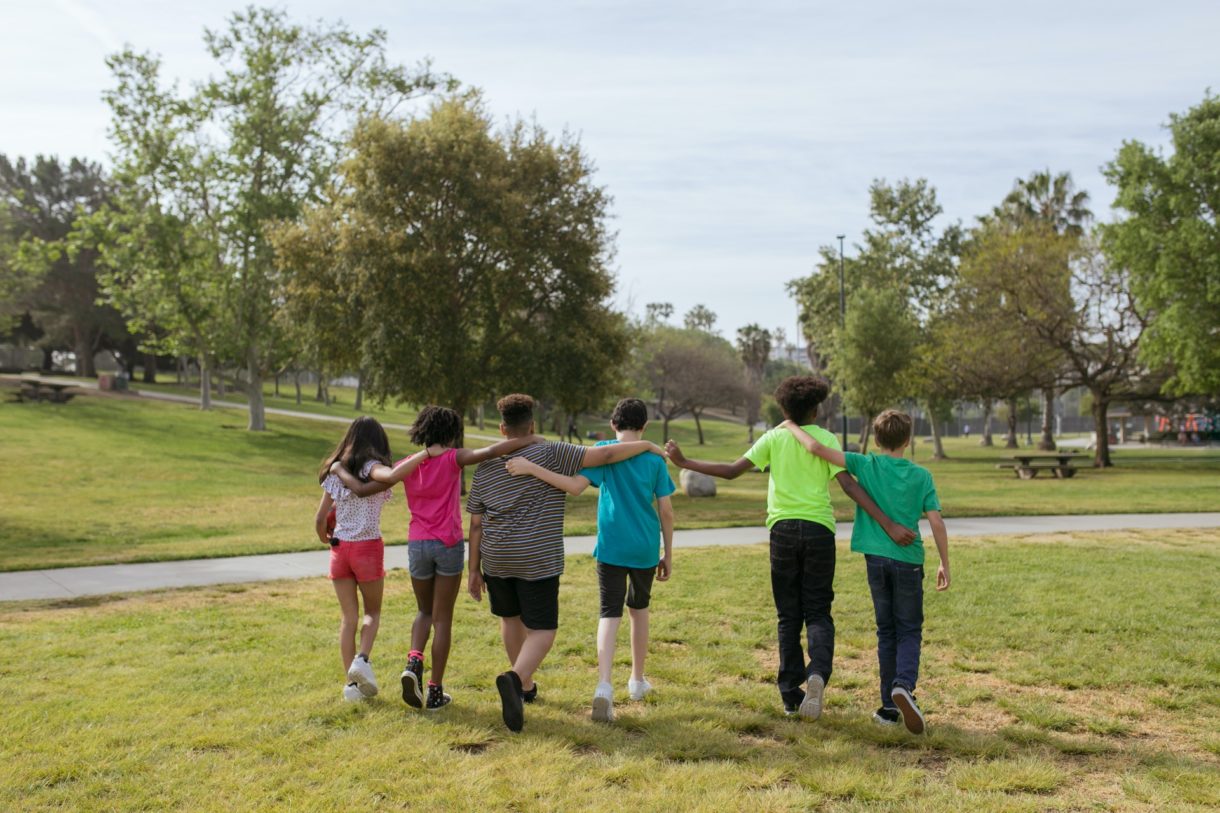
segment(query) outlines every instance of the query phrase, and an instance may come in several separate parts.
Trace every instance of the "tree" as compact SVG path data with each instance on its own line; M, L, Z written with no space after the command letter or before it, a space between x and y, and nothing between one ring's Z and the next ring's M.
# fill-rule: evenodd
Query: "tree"
M320 199L332 181L353 121L365 116L390 110L443 82L424 67L413 71L386 63L384 31L359 35L341 24L306 26L291 23L283 11L249 8L231 15L224 31L205 30L206 48L219 69L188 98L179 99L173 90L163 89L153 59L126 51L109 60L119 84L110 97L116 134L146 132L149 137L120 144L131 164L155 166L158 152L175 143L174 133L189 133L195 149L187 154L191 171L164 177L168 195L193 197L197 219L191 225L213 242L212 255L220 259L211 287L223 291L226 331L246 376L251 431L266 428L261 381L274 367L274 350L284 345L274 313L282 294L267 230L275 222L295 220L305 205ZM165 117L141 120L150 109Z
M623 319L610 310L612 238L606 227L609 196L594 182L591 164L573 137L552 140L543 129L518 122L496 133L479 95L471 93L438 100L427 113L403 122L371 117L357 126L334 199L309 210L302 222L281 225L272 235L290 307L310 326L330 312L312 303L330 296L347 302L337 306L352 319L347 340L356 344L370 397L447 404L463 415L499 391L526 390L574 412L608 396L627 348Z
M645 324L650 327L654 327L661 324L667 323L674 313L674 307L672 303L664 302L648 303L646 306Z
M907 302L900 293L890 288L878 289L866 287L855 292L850 300L845 328L837 335L830 367L834 379L843 389L847 402L865 418L860 437L861 451L866 452L873 417L889 406L896 404L903 394L903 376L912 360L911 350L918 340L918 327Z
M1051 174L1049 170L1033 172L1026 180L1017 180L1013 189L995 212L996 216L1018 223L1036 222L1044 224L1058 234L1076 238L1082 237L1092 214L1088 207L1089 195L1085 190L1076 190L1070 173ZM1043 406L1041 433L1038 449L1053 450L1057 447L1053 435L1053 426L1056 370L1048 367L1048 380L1042 382ZM1010 409L1010 436L1015 440L1015 409Z
M695 419L699 445L705 444L701 418L706 409L735 406L743 401L742 369L740 361L730 344L725 340L698 330L661 326L649 334L644 345L648 351L638 361L656 401L656 411L662 418L662 436L668 438L670 421L689 412Z
M31 164L20 158L14 163L0 154L0 243L6 246L0 250L0 316L19 319L26 315L41 334L39 342L46 350L70 349L75 355L77 376L95 377L94 355L101 350L121 348L128 336L121 319L113 308L99 303L99 266L96 250L73 250L69 238L78 219L101 208L112 193L111 182L98 164L75 158L64 165L56 158L37 157Z
M715 334L715 324L717 320L717 315L703 304L697 304L684 315L684 323L686 328L692 330L699 330L711 334Z
M1104 247L1112 263L1130 269L1133 293L1151 321L1141 344L1142 359L1155 368L1169 361L1173 371L1166 384L1168 394L1220 394L1220 234L1220 162L1220 97L1208 93L1200 104L1181 115L1171 115L1168 127L1173 141L1173 153L1167 157L1137 141L1125 142L1114 160L1105 167L1106 178L1116 187L1115 208L1125 215L1121 221L1102 227Z
M754 427L759 419L763 381L771 351L771 333L757 324L751 324L737 330L737 348L745 368L745 386L746 414L748 426L748 439L752 444L754 440Z

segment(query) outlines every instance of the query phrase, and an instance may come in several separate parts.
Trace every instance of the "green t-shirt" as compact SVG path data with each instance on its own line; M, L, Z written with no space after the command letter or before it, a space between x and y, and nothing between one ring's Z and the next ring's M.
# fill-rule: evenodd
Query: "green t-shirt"
M744 456L761 470L771 467L768 488L767 528L784 519L803 519L821 524L833 532L836 527L828 490L830 479L843 470L808 452L788 430L776 427L761 436ZM833 434L815 425L801 427L825 446L836 449L841 447Z
M900 459L882 454L863 455L849 452L845 456L847 469L877 504L881 510L895 522L916 531L917 539L908 546L900 546L893 542L881 527L861 509L857 506L850 549L861 553L881 556L909 563L920 564L924 563L924 548L919 535L919 519L925 511L937 511L941 509L930 471L904 458Z

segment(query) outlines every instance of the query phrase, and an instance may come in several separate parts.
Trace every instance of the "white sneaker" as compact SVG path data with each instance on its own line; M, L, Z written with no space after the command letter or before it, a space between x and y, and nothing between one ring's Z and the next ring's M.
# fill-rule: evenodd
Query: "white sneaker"
M592 703L592 719L597 722L613 722L613 710L612 687L610 683L602 682L597 686Z
M628 684L628 690L629 696L632 701L641 701L652 689L650 682L645 678L638 681L634 679L629 679Z
M375 696L378 692L378 687L370 663L357 655L349 668L347 676L349 680L356 683L361 693L366 697Z
M816 673L808 677L805 689L806 695L799 707L799 715L805 719L816 720L821 716L825 683L821 675Z
M342 695L345 702L362 702L366 697L360 691L358 686L353 683L345 684Z

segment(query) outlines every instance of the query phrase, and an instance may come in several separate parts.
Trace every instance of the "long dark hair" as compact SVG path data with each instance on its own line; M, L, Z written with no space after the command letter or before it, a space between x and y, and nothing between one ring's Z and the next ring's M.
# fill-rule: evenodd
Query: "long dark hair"
M334 462L341 461L344 467L355 476L359 477L362 469L369 460L375 460L385 465L391 465L392 458L388 437L384 429L376 419L368 416L362 416L351 423L344 437L331 453L323 461L319 474L319 482L325 480Z

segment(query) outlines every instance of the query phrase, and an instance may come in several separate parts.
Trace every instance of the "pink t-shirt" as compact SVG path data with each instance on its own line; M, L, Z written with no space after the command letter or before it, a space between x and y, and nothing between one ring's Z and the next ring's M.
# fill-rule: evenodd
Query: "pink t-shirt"
M449 449L441 455L424 460L404 481L405 493L411 515L407 541L439 540L451 548L463 539L460 508L461 468L456 461L457 449Z

